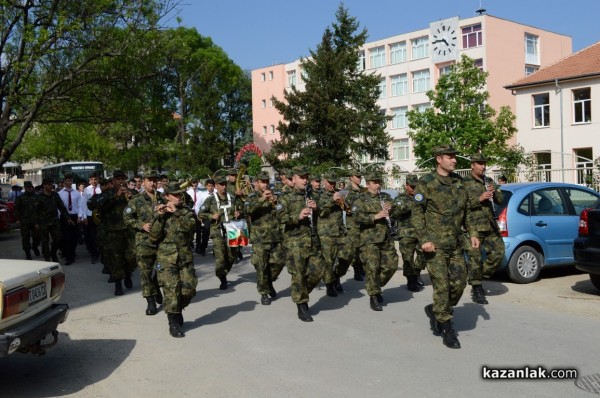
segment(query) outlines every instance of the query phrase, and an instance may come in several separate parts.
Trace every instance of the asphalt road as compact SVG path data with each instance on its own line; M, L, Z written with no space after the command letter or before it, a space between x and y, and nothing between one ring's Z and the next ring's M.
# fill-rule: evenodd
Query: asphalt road
M66 267L67 285L62 301L71 304L69 319L59 327L59 343L42 357L17 353L0 361L0 397L321 397L476 397L588 397L600 392L599 295L592 287L586 275L574 272L544 274L542 281L529 285L514 285L501 277L488 283L490 305L473 305L467 291L455 311L455 324L462 346L460 350L446 349L440 337L432 335L423 307L431 301L432 289L426 276L426 290L413 294L405 289L405 280L399 271L384 290L385 304L383 312L372 312L362 283L349 279L344 282L346 293L336 298L326 297L324 285L312 292L310 306L315 322L305 324L297 319L295 306L290 298L289 276L285 271L275 284L280 296L269 306L261 306L256 290L254 270L249 261L249 249L245 249L246 258L232 269L230 290L220 292L211 256L195 258L199 279L198 294L184 313L186 338L179 339L170 337L165 313L147 317L136 274L134 289L119 297L113 296L113 285L108 284L99 264L91 265L83 246L79 246L76 264ZM481 375L484 364L490 368L577 368L579 380L484 380ZM18 236L14 233L0 236L0 257L22 258Z

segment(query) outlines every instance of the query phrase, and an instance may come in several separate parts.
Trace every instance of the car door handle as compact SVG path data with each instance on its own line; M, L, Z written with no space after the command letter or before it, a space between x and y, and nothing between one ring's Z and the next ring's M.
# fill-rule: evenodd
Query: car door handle
M547 223L546 223L542 221L538 221L535 225L539 227L543 227L547 226Z

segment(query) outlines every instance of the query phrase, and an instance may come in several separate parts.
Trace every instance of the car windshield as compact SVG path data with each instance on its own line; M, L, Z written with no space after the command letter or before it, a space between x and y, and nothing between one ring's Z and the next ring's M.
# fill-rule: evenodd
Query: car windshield
M499 204L494 203L494 210L496 215L498 215L506 208L511 197L513 192L509 191L502 190L503 201Z

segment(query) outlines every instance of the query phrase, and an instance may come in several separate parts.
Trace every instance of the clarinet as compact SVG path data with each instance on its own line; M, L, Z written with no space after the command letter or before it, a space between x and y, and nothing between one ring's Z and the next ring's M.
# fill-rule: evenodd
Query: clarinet
M397 235L397 231L394 227L391 220L389 216L387 216L386 219L387 224L388 228L388 234L391 239ZM377 190L380 202L382 209L384 209L384 207L385 203L381 194L381 190L379 189Z
M490 202L490 206L492 214L494 219L497 219L497 217L495 213L494 202L493 193L492 191L492 196L489 200ZM485 190L487 191L488 188L486 182L486 178L485 171L482 175L483 185Z
M310 234L311 238L316 236L316 232L314 227L313 216L312 208L309 207L310 211L310 215L308 217L310 225ZM308 190L308 186L309 185L305 186L305 202L308 208L308 201L311 200Z

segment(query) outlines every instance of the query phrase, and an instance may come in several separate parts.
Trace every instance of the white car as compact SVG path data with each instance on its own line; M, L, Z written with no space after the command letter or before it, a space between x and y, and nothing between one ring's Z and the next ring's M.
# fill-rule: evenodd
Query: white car
M65 286L65 275L60 264L52 262L21 260L0 259L0 357L4 357L17 351L26 353L43 354L47 348L54 346L58 340L57 326L65 321L68 315L69 309L68 305L56 303L60 298ZM53 339L49 343L43 344L43 340L50 334Z

